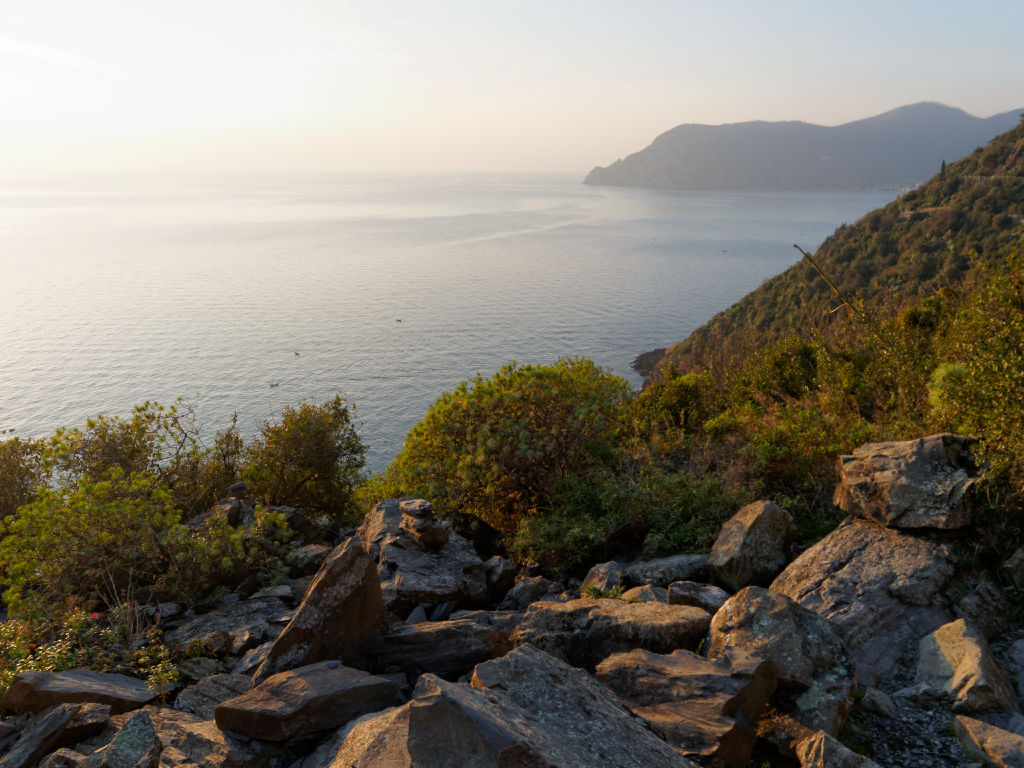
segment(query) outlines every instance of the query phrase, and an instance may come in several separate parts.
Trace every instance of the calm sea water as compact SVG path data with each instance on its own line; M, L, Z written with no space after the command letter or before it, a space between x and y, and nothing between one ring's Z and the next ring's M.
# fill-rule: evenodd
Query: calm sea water
M835 228L889 201L892 193L696 193L585 187L569 176L420 176L329 174L239 174L218 177L118 176L6 178L0 181L0 426L24 436L46 436L59 426L76 426L97 413L128 414L135 403L196 396L202 424L210 433L226 425L235 411L245 433L305 398L326 399L341 391L355 406L371 469L380 469L399 451L404 435L441 393L477 373L488 375L507 362L548 363L561 356L584 355L639 384L628 364L640 352L673 343L798 258L792 243L814 248Z

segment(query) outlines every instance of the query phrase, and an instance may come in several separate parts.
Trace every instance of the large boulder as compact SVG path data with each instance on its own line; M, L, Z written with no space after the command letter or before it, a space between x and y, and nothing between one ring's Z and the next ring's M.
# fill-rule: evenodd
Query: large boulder
M802 607L784 595L758 587L748 587L729 599L711 620L708 655L712 659L732 653L759 656L772 662L778 671L779 694L776 698L777 707L812 730L823 730L833 736L838 731L852 707L855 688L854 669L838 631L828 620Z
M275 597L261 597L224 604L209 612L192 618L177 628L165 633L164 641L177 655L197 655L218 656L226 654L241 655L254 648L277 637L281 631L281 623L290 612L281 600Z
M369 652L379 668L397 668L414 676L427 671L446 678L456 677L470 671L478 663L504 655L512 648L510 636L520 620L520 614L509 612L494 614L482 611L462 613L458 618L437 622L423 622L411 625L401 625L369 643Z
M961 618L943 626L921 639L914 686L908 693L919 696L949 699L954 712L972 713L992 709L1017 711L1017 698L1012 685L994 657L983 635Z
M37 711L56 704L89 702L109 705L113 714L121 713L140 708L156 697L143 680L119 674L103 673L85 669L78 669L62 672L30 671L18 674L0 701L0 709L19 711Z
M975 439L949 434L939 434L908 441L866 444L855 449L852 455L840 456L838 462L840 481L835 489L834 504L853 516L872 520L888 527L952 529L964 527L970 523L970 491L976 481L976 469L969 448Z
M770 586L773 591L788 596L804 607L830 620L841 629L847 648L856 664L858 680L863 685L874 685L892 675L901 656L915 647L920 638L949 621L951 617L943 606L943 591L955 572L948 545L905 534L863 521L852 521L842 525L794 560Z
M680 648L695 650L705 637L711 618L707 612L692 606L678 606L653 602L631 603L622 600L581 598L563 603L537 601L528 608L512 637L513 644L517 646L529 643L575 666L592 668L597 662L614 653L640 648L659 653L667 653Z
M240 696L221 703L216 709L215 716L218 727L253 738L277 742L320 731L337 728L362 715L402 704L405 699L393 681L327 661L276 674Z
M364 549L375 564L381 584L384 606L404 617L421 603L429 607L451 602L460 607L481 607L487 599L487 580L483 563L468 540L451 530L447 523L434 518L432 505L421 499L385 499L366 515L356 534Z
M777 674L773 663L757 658L732 659L726 656L710 660L685 650L679 650L665 656L640 650L615 654L600 663L596 670L597 678L618 694L627 707L650 724L685 755L724 768L745 768L750 760L757 737L757 724L776 688Z
M779 573L789 560L788 545L797 531L790 514L770 501L759 501L745 506L724 524L711 550L707 566L714 579L730 590L735 591L752 584L765 586Z
M377 627L383 617L381 588L374 562L363 550L358 540L353 538L336 547L321 567L293 618L273 644L254 676L254 680L259 681L277 672L327 659L341 659L349 664L360 657L362 643Z
M162 746L157 736L151 719L146 711L137 711L127 721L110 743L92 753L80 764L80 768L154 768L159 764Z

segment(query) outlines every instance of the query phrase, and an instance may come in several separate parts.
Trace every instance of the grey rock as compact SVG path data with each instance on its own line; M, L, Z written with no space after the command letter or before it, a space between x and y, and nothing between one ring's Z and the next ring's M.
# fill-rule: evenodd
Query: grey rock
M75 704L59 704L36 714L29 720L10 751L0 759L0 768L24 768L35 765L42 757L60 746L59 740L63 731L78 711L79 706Z
M782 569L788 561L788 546L795 533L795 526L789 513L769 501L762 500L745 506L724 524L711 550L707 566L714 579L730 590L735 591L752 584L766 586Z
M954 719L954 726L966 753L986 764L1000 768L1024 768L1024 737L1014 734L982 721L963 715L957 715Z
M71 749L62 747L51 753L38 763L38 768L76 768L85 760L86 755Z
M957 616L963 618L980 631L989 639L997 638L1010 627L1010 619L1013 614L1013 607L1001 588L990 577L985 577L965 596L956 604L955 611Z
M976 481L976 470L970 448L976 439L949 434L939 434L908 441L866 444L855 449L852 455L841 456L838 461L840 481L835 490L834 503L849 514L877 522L888 527L954 529L968 525L970 521L970 492Z
M273 761L280 761L281 749L264 741L237 739L219 729L213 720L205 720L193 714L167 708L150 706L143 710L150 718L161 746L160 762L162 766L181 766L189 768L269 768Z
M838 630L826 619L802 607L782 594L758 587L748 587L729 599L711 620L708 655L712 659L731 653L759 656L774 663L778 671L780 694L786 694L784 703L780 700L778 708L812 730L823 730L830 734L836 734L852 708L856 686L853 665L849 660Z
M525 578L517 583L506 595L504 599L498 606L499 610L510 611L522 610L531 604L548 596L556 595L564 590L562 583L550 581L541 575Z
M610 561L593 565L587 573L583 581L582 587L592 587L604 592L616 587L622 586L623 578L623 565L616 561Z
M444 527L449 540L438 548L421 537L427 534L412 529L409 522L403 528L403 519L422 520L403 513L401 504L410 505L414 500L385 499L366 515L356 534L365 551L375 564L381 583L384 607L401 615L406 615L419 603L432 606L451 601L462 607L480 607L487 599L487 584L482 562L469 541Z
M449 679L470 672L476 664L505 654L512 648L509 625L500 617L492 622L490 615L483 611L468 613L462 618L438 622L423 622L412 625L402 625L372 641L370 652L379 668L397 668L412 675L430 672Z
M155 698L144 681L121 674L103 673L83 669L60 672L29 671L17 675L4 696L0 700L0 709L34 712L55 704L89 702L109 705L115 714L139 708Z
M862 521L853 521L842 525L793 561L773 583L770 589L791 598L804 607L830 620L840 628L847 648L856 665L859 683L872 686L893 676L901 655L916 646L920 638L949 621L951 617L943 607L943 592L955 572L948 546Z
M383 616L381 589L372 559L365 554L358 540L353 538L338 546L324 563L291 621L271 647L266 658L254 675L256 681L262 680L277 672L327 659L341 659L349 664L360 656L362 643L377 627Z
M196 617L164 635L165 642L175 652L183 655L198 652L205 656L239 655L277 636L281 630L272 621L287 610L280 599L272 597L238 601L222 605L210 612Z
M801 768L882 768L877 763L852 751L836 739L823 731L819 731L813 735L797 742L795 749Z
M619 695L628 708L649 723L669 742L686 756L724 768L745 768L749 763L757 738L757 725L777 685L777 673L773 664L761 659L742 658L736 665L727 655L710 661L684 649L665 656L639 650L627 653L615 654L600 663L595 671L597 679Z
M138 711L133 714L109 744L88 755L80 764L81 768L154 768L158 765L162 746L157 736L151 719L146 711Z
M287 553L286 562L294 574L306 576L315 574L332 551L331 547L320 544L307 544Z
M627 590L621 595L621 599L628 602L668 602L668 594L666 589L649 585L644 585L631 588Z
M544 601L532 604L527 610L512 637L514 645L530 644L575 666L592 668L595 664L613 653L641 648L658 653L666 653L682 648L695 650L703 640L710 622L710 614L693 606L673 606L662 603L629 603L621 600L583 598L562 603Z
M705 572L709 555L701 554L678 554L654 559L637 561L626 566L623 572L626 585L649 585L667 588L671 582L691 579Z
M198 716L205 720L213 719L216 708L222 702L239 696L250 688L252 678L243 674L217 674L203 679L181 691L176 698L174 704L175 708Z
M690 605L695 606L714 614L728 599L731 595L715 585L707 585L689 581L678 581L669 585L667 592L667 600L669 604L678 605Z
M340 727L356 717L402 704L405 699L393 681L343 666L332 666L330 662L322 662L273 675L241 696L222 702L216 709L216 720L218 727L266 741L284 741L295 737Z

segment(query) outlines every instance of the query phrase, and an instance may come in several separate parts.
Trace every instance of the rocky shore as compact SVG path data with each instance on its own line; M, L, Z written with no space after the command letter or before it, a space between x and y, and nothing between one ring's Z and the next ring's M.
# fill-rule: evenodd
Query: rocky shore
M1024 671L1024 636L1005 591L1024 587L1024 550L1002 565L971 561L973 465L969 438L936 434L919 440L866 445L841 458L834 502L850 516L839 528L803 552L792 552L793 524L787 513L767 500L746 506L724 525L711 553L594 566L582 581L497 557L485 560L422 499L383 500L335 546L296 542L289 556L288 582L250 595L232 594L208 611L162 604L155 617L182 676L178 688L159 700L139 679L84 670L23 673L0 700L0 768L243 766L255 768L365 768L669 766L800 766L820 768L1024 765L1024 719L1019 712ZM242 525L247 501L234 499L216 507Z

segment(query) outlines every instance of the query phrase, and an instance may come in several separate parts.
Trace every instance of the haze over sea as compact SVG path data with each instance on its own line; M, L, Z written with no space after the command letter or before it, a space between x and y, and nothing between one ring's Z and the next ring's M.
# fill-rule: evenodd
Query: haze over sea
M382 469L401 447L404 436L440 394L475 374L489 375L507 362L548 363L561 356L583 355L640 385L629 364L638 353L678 340L797 259L794 243L813 249L834 229L893 199L892 192L702 193L583 186L578 175L430 176L264 173L196 176L159 175L7 177L0 184L0 427L24 436L47 437L57 426L78 426L95 414L125 415L147 399L168 404L180 395L195 400L202 425L209 434L226 426L235 411L246 435L304 398L327 399L340 392L354 404L372 471Z

